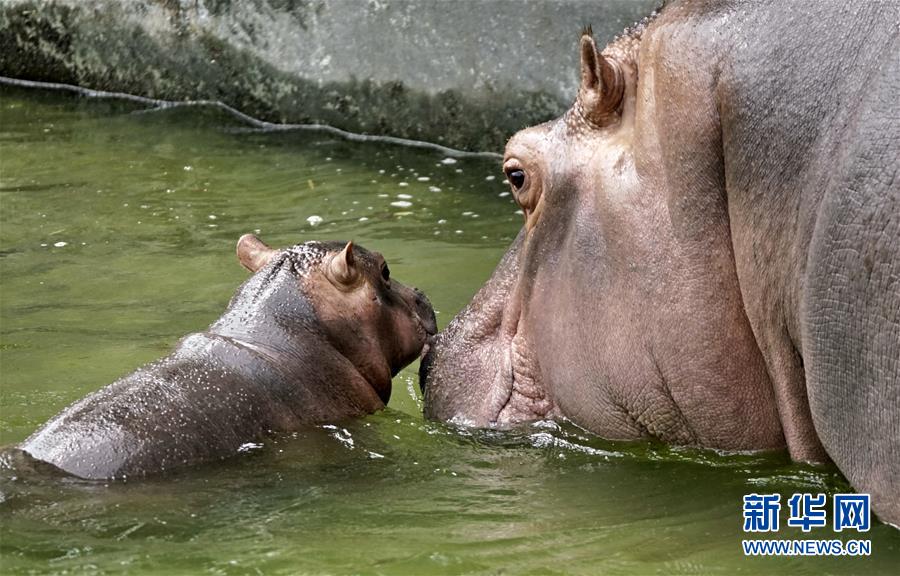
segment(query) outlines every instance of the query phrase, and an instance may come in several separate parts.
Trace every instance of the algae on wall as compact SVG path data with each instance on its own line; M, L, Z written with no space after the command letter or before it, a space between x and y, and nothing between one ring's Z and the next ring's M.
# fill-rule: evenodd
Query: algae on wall
M66 83L169 100L217 99L252 116L272 122L325 123L350 131L426 140L468 150L498 150L517 129L558 116L570 103L577 87L577 38L582 25L591 23L601 44L652 10L657 0L556 1L486 0L3 0L0 4L0 76Z

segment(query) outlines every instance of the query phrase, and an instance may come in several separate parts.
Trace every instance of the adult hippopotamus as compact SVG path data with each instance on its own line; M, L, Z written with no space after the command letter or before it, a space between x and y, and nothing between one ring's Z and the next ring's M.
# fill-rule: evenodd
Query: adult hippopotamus
M172 354L144 367L66 408L21 444L20 449L73 475L89 479L118 478L152 474L233 455L244 445L273 432L290 432L301 426L368 414L383 408L391 394L391 377L418 356L428 336L436 331L434 313L424 295L393 280L383 257L350 243L308 242L282 250L273 250L251 235L244 235L236 245L240 262L255 274L239 288L223 316L205 331L182 338Z
M564 418L609 439L655 438L671 443L734 450L787 448L795 460L821 462L830 457L858 491L871 493L874 509L886 522L900 523L900 92L898 3L836 2L673 2L599 51L589 32L580 37L581 83L575 104L559 119L518 132L507 144L502 167L524 215L524 226L486 285L430 346L421 368L426 417L491 427L544 418Z

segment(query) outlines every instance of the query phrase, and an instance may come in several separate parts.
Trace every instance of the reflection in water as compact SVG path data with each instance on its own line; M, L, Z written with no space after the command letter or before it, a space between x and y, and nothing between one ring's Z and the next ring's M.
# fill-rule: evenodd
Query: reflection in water
M0 546L3 573L151 572L162 573L411 573L416 574L507 573L893 573L900 558L899 532L881 525L872 529L873 557L865 559L746 560L740 553L742 495L751 492L843 491L848 487L833 470L791 464L784 454L726 454L642 443L604 442L569 424L542 422L505 431L479 431L423 421L415 364L396 377L389 410L358 421L340 422L248 445L230 460L161 479L121 483L87 482L60 475L13 452L0 457ZM493 159L452 158L439 152L357 143L311 133L250 131L219 111L195 108L136 114L134 104L0 88L0 446L18 442L67 404L166 353L182 335L201 329L219 316L237 285L247 277L234 258L234 243L242 233L255 231L277 246L312 239L351 239L384 253L395 277L428 293L444 327L486 279L522 223Z

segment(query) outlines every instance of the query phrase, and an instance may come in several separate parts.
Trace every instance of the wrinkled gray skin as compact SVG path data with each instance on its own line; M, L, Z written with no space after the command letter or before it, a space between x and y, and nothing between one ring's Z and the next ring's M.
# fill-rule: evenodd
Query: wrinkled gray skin
M496 426L542 418L565 418L610 439L656 438L671 443L735 450L787 448L796 460L819 462L831 458L858 491L872 493L874 510L886 521L900 525L900 110L899 6L896 2L839 2L677 2L598 52L589 34L582 37L582 84L574 107L560 119L517 133L507 145L503 167L526 217L523 229L486 285L433 343L422 364L426 416L478 426Z
M272 250L249 234L238 243L240 262L256 273L240 287L223 316L203 332L191 334L181 340L172 354L144 367L66 408L19 446L24 452L74 475L90 479L120 478L153 474L234 455L242 445L274 432L290 432L304 425L333 421L371 413L384 407L390 396L392 376L418 356L428 336L436 331L432 308L422 294L382 275L387 268L382 256L348 244L309 242L283 250Z

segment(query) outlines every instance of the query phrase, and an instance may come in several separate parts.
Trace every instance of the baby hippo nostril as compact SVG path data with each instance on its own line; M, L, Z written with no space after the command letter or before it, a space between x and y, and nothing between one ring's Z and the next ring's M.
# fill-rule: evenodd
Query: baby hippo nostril
M433 336L437 333L436 318L433 310L430 305L426 302L420 302L418 308L418 316L424 329L429 336Z
M434 311L430 302L422 292L413 287L416 303L416 313L420 320L423 327L427 333L431 336L437 333L436 320Z

